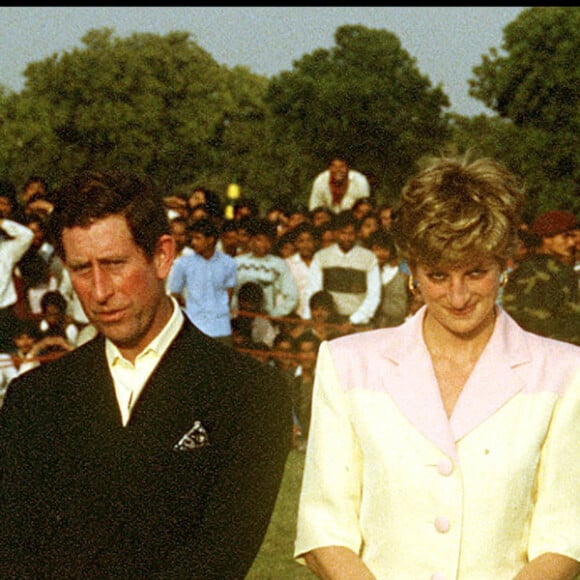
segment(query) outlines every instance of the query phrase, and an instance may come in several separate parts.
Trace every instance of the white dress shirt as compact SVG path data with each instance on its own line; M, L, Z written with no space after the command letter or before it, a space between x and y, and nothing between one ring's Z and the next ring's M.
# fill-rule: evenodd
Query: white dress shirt
M134 364L127 360L110 340L106 339L106 356L113 379L123 425L127 425L134 407L149 377L180 330L184 320L184 316L176 300L172 297L173 307L173 314L164 328L136 358Z

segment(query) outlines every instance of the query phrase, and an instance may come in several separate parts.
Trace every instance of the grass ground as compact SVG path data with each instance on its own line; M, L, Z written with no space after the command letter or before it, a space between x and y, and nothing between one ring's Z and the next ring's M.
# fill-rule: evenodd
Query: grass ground
M304 567L293 560L293 552L296 527L297 509L304 463L304 454L292 449L289 455L282 484L274 511L264 542L252 568L245 580L298 580L307 578L311 580L316 577Z

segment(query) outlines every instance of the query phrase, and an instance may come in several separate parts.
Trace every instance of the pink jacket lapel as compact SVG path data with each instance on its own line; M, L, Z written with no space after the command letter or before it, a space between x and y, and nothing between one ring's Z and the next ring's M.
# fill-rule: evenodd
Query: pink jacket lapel
M473 430L501 407L524 387L523 380L512 370L515 366L527 362L530 358L524 334L500 311L493 334L464 389L450 419L446 416L431 360L422 336L422 324L425 311L424 307L396 335L397 340L381 347L382 355L396 365L398 372L393 373L392 368L382 374L382 385L409 421L442 451L457 460L456 442Z

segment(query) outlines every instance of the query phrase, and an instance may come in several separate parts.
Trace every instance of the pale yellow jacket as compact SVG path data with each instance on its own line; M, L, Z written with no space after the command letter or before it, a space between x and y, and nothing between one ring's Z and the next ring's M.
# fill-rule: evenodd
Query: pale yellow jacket
M425 306L402 326L346 336L321 346L314 392L312 419L299 509L295 556L302 562L301 555L315 548L334 545L347 547L358 553L378 579L510 580L528 561L545 552L556 552L580 561L580 348L524 332L505 312L499 310L494 332L448 420L421 331Z

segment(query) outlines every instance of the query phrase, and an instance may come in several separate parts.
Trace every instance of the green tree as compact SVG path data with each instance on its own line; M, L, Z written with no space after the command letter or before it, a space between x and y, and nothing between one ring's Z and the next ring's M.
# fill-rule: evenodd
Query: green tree
M473 69L475 79L469 79L471 95L481 100L502 118L511 121L512 127L505 124L495 126L491 132L500 138L496 142L496 150L510 166L526 178L529 197L529 211L531 215L554 208L563 207L579 212L578 187L580 180L580 66L577 61L580 50L580 8L534 7L525 10L504 29L503 56L494 47L482 59L482 63Z
M112 29L91 30L82 38L84 46L27 66L25 88L20 94L7 96L2 103L3 122L0 131L3 143L9 145L0 155L0 166L9 167L14 179L21 181L31 170L31 159L35 164L34 169L58 183L67 173L84 169L126 168L151 173L167 190L182 182L200 181L232 163L232 150L237 148L235 137L228 137L227 118L240 119L237 136L260 132L248 129L247 125L263 124L264 107L262 100L268 81L243 69L230 70L220 65L205 51L189 39L189 32L173 32L164 36L138 33L124 39L114 37Z
M292 71L282 73L272 79L265 99L274 115L271 133L274 149L288 152L287 161L281 170L279 191L295 193L297 188L305 194L314 175L323 168L334 153L346 154L354 167L372 176L381 195L388 198L397 195L402 183L415 169L414 160L437 149L447 137L447 119L441 110L449 105L449 100L440 87L432 88L428 78L419 73L415 60L401 46L399 39L391 32L349 25L338 28L335 34L336 46L330 50L319 49L295 62Z

